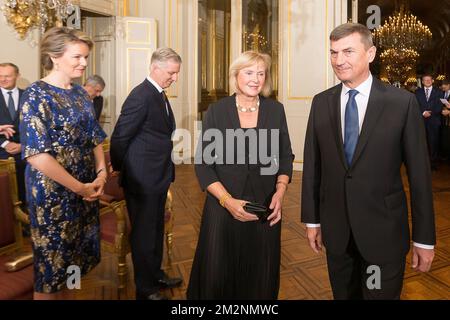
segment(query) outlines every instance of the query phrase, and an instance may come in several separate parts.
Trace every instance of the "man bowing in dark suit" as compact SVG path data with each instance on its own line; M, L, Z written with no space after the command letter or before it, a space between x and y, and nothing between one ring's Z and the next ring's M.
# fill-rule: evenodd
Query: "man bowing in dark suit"
M100 119L103 107L103 98L101 94L105 88L105 80L100 76L95 74L88 77L84 83L83 87L88 94L90 99L93 103L94 111L96 120L100 122Z
M16 82L20 75L18 67L12 63L0 63L0 87L1 91L0 100L0 125L13 125L13 129L15 134L8 138L0 134L0 159L5 159L12 157L15 159L17 183L18 184L19 200L22 201L22 205L25 206L26 199L24 178L25 162L21 160L21 152L20 135L18 126L19 122L19 103L23 90L17 88Z
M123 105L121 113L111 138L111 162L114 170L120 171L120 180L125 192L127 207L131 223L131 232L130 239L136 288L136 299L160 300L168 298L158 292L160 288L171 288L181 285L182 279L178 278L169 278L161 269L163 252L164 212L167 193L170 183L174 181L175 171L171 156L173 146L171 136L175 129L175 119L169 102L164 91L174 82L178 80L182 58L171 48L160 48L155 51L151 58L150 75L139 85L132 90Z
M405 165L408 175L411 200L413 250L412 255L412 268L424 272L429 271L434 255L435 233L431 185L431 176L423 121L415 96L407 91L386 85L371 76L369 65L375 57L376 52L370 31L364 25L348 23L335 28L330 35L331 64L337 77L342 83L315 96L313 100L306 134L302 191L302 222L306 223L307 237L310 245L316 253L322 248L322 238L326 249L329 276L335 299L399 299L402 287L406 256L410 246L410 234L408 222L408 209L401 174L401 165Z

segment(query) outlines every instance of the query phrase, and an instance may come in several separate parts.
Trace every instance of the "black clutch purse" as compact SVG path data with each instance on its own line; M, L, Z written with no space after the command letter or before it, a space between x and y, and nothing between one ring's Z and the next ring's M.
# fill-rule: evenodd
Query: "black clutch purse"
M261 204L257 203L249 203L251 202L244 204L243 209L247 212L256 215L261 220L266 222L267 218L273 211L272 209L269 209L265 206Z

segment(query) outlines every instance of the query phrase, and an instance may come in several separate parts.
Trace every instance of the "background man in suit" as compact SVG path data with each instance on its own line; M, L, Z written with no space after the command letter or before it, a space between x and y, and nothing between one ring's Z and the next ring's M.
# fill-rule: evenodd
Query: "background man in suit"
M442 107L442 132L441 136L442 156L444 160L450 160L450 107L443 104ZM443 92L443 98L450 102L450 80L443 80L440 88Z
M87 92L93 104L96 120L99 122L103 106L103 98L101 94L105 87L105 82L103 78L98 75L92 75L87 78L85 83L83 87Z
M437 164L439 148L441 118L442 104L440 100L443 96L442 92L439 88L433 87L434 80L432 75L428 74L422 75L422 81L423 87L416 90L416 96L419 103L421 112L424 120L430 158L432 169L437 169Z
M142 83L133 89L125 101L119 118L111 138L111 160L113 169L121 172L120 179L125 192L126 201L132 227L130 238L136 288L136 299L162 300L167 298L159 293L159 289L179 286L183 281L179 278L169 278L161 269L163 250L164 212L167 193L170 183L174 181L175 174L174 165L171 159L172 145L171 136L175 129L175 119L169 102L165 94L164 90L177 80L181 64L181 58L175 51L169 48L160 48L154 52L151 59L150 74Z
M302 191L302 222L306 223L307 238L313 250L318 253L322 246L322 238L326 248L329 276L335 299L399 299L401 291L406 257L410 244L407 205L400 170L402 163L406 166L410 186L414 245L413 249L412 268L421 271L429 271L434 254L435 235L429 160L427 154L424 127L418 104L412 93L386 85L371 76L369 66L376 54L370 31L364 25L348 23L337 27L331 34L331 63L335 73L342 83L315 96L313 100L306 134Z
M16 165L16 172L19 194L19 198L24 208L26 200L24 178L25 162L21 160L21 149L19 127L19 103L23 90L17 88L16 82L20 75L18 67L12 63L0 63L0 87L1 91L0 100L0 125L13 125L15 133L12 137L8 138L0 134L0 159L6 159L9 157L14 157Z

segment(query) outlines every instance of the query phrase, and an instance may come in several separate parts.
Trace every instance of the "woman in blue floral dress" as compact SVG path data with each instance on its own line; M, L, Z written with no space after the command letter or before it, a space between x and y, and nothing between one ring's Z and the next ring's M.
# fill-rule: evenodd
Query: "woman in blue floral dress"
M26 173L27 197L29 208L34 257L35 299L63 299L71 296L67 288L67 279L71 274L70 266L79 267L82 276L97 265L100 260L98 203L97 199L102 194L107 175L102 143L106 136L94 116L92 104L86 92L81 86L72 83L73 79L82 76L87 64L87 58L92 45L91 40L82 32L65 28L52 28L44 35L41 45L41 59L45 69L51 71L46 77L34 83L25 91L21 105L21 118L20 129L23 146L22 155L28 162Z

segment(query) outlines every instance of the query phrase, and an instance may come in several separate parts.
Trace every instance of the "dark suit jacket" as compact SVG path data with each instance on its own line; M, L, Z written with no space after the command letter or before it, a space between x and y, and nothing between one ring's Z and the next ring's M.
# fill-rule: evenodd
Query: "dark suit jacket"
M446 116L442 116L442 123L443 127L448 126L446 127L450 126L450 115ZM448 110L450 109L445 106L446 105L442 105L442 110ZM448 100L450 103L450 94L447 98L447 102ZM443 92L442 98L446 97L445 96L445 92Z
M111 146L110 153L113 169L121 172L120 181L121 185L129 192L143 194L164 192L174 180L175 174L171 154L173 146L171 136L175 128L175 119L169 104L169 116L167 116L164 99L155 87L146 79L139 85L133 89L125 101L122 108L121 113L111 138Z
M98 96L93 99L93 104L95 115L95 117L99 122L103 107L103 105L104 101L103 96Z
M0 145L7 140L11 141L16 143L20 143L19 123L19 119L20 109L18 108L14 119L11 118L7 105L7 103L4 98L3 93L2 95L0 91L0 125L10 124L14 126L15 133L13 137L9 139L6 139L4 135L0 135ZM0 159L5 159L11 156L6 150L0 147ZM19 102L24 90L19 89ZM20 102L19 105L20 107Z
M315 96L313 100L307 128L304 152L304 165L302 189L302 223L321 223L323 241L328 253L341 254L345 252L351 232L362 255L367 261L374 263L392 262L404 258L409 249L410 239L408 220L408 208L401 175L401 165L405 165L408 175L411 194L412 222L412 237L415 242L431 245L435 243L435 232L430 169L423 120L415 96L407 91L386 85L374 78L363 125L351 165L347 166L343 149L340 109L340 98L342 83Z
M441 122L441 113L443 104L440 100L443 96L443 92L439 88L433 87L428 101L427 102L424 88L418 88L415 93L417 99L419 103L422 115L424 111L431 111L432 113L431 117L425 119L428 123L434 127L440 126Z
M240 129L240 124L235 102L235 95L221 99L209 107L202 127L202 136L211 128L218 129L224 138L221 147L217 141L204 141L197 149L195 170L203 191L212 183L220 181L233 197L241 198L248 178L253 185L253 189L256 193L260 189L261 193L255 195L258 202L265 203L275 190L277 176L283 174L291 177L293 158L284 109L283 105L276 101L260 97L260 107L257 125L257 129L279 129L279 138L276 142L280 145L278 154L268 146L268 150L263 154L268 155L274 154L270 163L262 163L261 159L256 159L256 163L249 165L236 163L237 154L244 149L238 150L238 143L235 139L233 153L234 157L233 164L226 164L227 154L232 151L226 148L226 129ZM200 162L200 152L210 149L214 146L218 150L223 150L223 156L216 152L217 157L215 163ZM278 167L274 174L268 175L260 175L261 168L270 166L275 164L274 168ZM270 143L272 138L267 138Z

